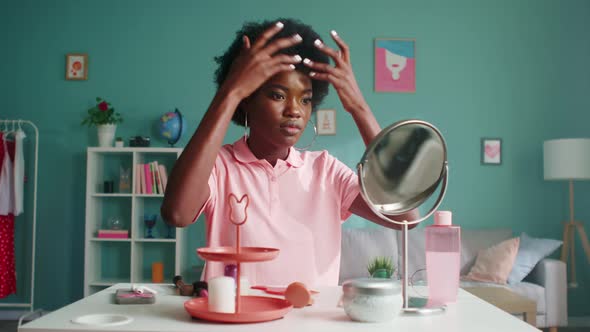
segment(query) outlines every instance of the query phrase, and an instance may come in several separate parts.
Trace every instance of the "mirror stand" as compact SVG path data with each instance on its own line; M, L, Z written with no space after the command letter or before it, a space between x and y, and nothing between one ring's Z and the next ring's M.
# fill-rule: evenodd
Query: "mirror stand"
M429 303L428 298L417 297L415 298L410 298L408 294L409 281L408 274L408 224L404 223L402 226L402 253L401 257L402 261L402 290L403 302L402 311L406 313L425 314L430 314L439 313L445 311L447 306L443 305Z

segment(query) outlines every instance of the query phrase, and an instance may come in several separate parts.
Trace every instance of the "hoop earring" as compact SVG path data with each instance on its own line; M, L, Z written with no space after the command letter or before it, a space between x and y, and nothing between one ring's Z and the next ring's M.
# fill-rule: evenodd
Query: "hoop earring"
M301 148L295 147L296 150L300 151L304 151L309 149L314 143L318 135L317 127L311 118L311 117L309 118L308 125L310 121L312 125L314 130L314 136L311 142L307 145Z
M247 143L247 140L249 136L248 124L247 117L247 113L245 113L245 119L244 130L244 134L243 138L245 143Z

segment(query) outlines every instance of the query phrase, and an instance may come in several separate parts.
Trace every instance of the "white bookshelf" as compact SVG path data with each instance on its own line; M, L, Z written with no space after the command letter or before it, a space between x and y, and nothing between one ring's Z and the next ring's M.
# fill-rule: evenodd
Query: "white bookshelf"
M164 263L164 283L170 283L174 275L178 275L189 267L181 265L188 261L185 256L186 228L167 229L162 220L159 209L162 202L163 194L143 194L135 192L136 181L140 181L135 165L155 161L166 166L168 174L182 151L182 148L152 148L136 147L110 148L90 147L87 152L86 206L85 223L84 297L118 283L151 283L151 263L159 261ZM110 217L118 217L122 221L123 227L131 232L129 238L121 239L106 239L97 237L98 230L108 228L107 221ZM131 169L131 187L129 192L118 192L119 184L119 166ZM157 214L158 218L154 232L155 238L146 238L147 232L144 222L144 214ZM104 193L104 180L114 180L114 193Z

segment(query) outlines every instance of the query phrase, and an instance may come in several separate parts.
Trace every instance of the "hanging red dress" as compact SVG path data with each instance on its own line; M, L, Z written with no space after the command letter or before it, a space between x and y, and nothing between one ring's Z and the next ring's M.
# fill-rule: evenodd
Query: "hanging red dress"
M15 268L14 245L14 214L9 214L7 215L0 215L0 298L3 298L11 294L16 293L16 277ZM4 145L3 133L0 131L0 165L3 165L4 158L9 158L14 159L14 155L15 149L14 142L8 141ZM9 192L1 192L1 196L13 194ZM8 150L7 152L5 149L5 145Z

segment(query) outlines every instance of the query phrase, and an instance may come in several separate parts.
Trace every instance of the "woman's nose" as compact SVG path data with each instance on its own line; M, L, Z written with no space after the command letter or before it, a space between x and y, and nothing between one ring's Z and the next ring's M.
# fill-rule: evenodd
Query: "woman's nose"
M285 111L286 116L297 118L301 117L302 115L302 108L298 101L292 99L291 101L287 103Z

